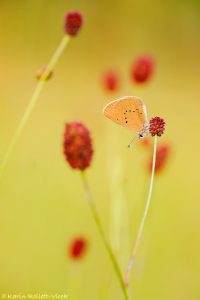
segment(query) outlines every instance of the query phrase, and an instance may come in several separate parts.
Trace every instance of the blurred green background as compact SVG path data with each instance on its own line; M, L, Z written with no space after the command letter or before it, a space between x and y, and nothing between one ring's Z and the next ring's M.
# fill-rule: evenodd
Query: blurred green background
M88 176L92 192L105 229L113 244L122 269L124 272L135 239L148 191L149 175L146 169L147 153L138 145L130 150L126 146L132 136L130 132L113 124L102 116L102 108L109 101L117 97L130 94L140 96L147 106L149 116L158 115L166 119L166 134L159 140L169 142L172 149L171 157L164 171L156 177L152 204L131 280L130 299L200 300L200 236L199 232L200 224L199 156L200 148L199 134L200 124L200 87L199 80L200 58L200 2L192 0L163 1L131 0L56 1L38 0L0 0L0 86L0 158L4 155L10 140L22 116L35 85L35 73L42 66L46 64L63 36L63 17L65 12L72 9L80 10L84 16L84 26L79 36L72 40L57 65L54 76L46 85L41 97L15 149L0 187L0 250L0 293L68 293L70 300L89 299L124 299L110 262L99 237L83 192L79 172L71 170L65 161L62 152L62 139L65 121L80 120L90 128L94 142L95 154ZM148 84L137 87L130 82L130 67L135 58L142 53L151 53L156 60L156 73ZM72 237L83 234L89 241L88 252L82 260L75 262L69 258L67 249ZM122 80L120 90L110 95L102 89L101 80L102 73L109 68L119 69ZM117 223L113 220L118 212Z

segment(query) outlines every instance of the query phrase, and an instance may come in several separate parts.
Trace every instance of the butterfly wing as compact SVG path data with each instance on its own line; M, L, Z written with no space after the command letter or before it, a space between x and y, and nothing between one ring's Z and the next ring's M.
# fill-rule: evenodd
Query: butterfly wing
M143 126L147 121L146 107L140 99L134 96L126 96L119 99L113 101L106 105L103 111L104 115L116 123L124 127L136 132L140 132L142 130Z

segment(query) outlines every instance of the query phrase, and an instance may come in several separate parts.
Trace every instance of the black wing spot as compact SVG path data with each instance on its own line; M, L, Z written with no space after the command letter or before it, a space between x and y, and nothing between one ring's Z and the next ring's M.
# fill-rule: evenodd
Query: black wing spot
M128 121L125 122L128 123Z
M131 112L131 110L128 111Z
M131 111L134 112L135 112L135 110Z

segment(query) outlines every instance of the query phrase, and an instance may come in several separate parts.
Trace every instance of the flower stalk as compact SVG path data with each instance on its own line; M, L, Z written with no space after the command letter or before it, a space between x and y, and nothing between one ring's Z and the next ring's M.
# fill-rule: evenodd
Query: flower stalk
M134 264L136 255L138 250L144 227L145 222L147 217L151 201L153 187L155 170L156 160L157 139L157 137L155 134L154 141L153 153L152 166L151 175L149 191L148 194L146 204L143 215L140 225L136 240L133 250L132 255L129 261L127 269L124 280L124 281L127 288L129 284L129 276Z
M30 99L29 103L21 120L15 132L7 149L6 153L0 166L0 179L2 179L3 174L6 167L8 163L14 148L23 131L30 116L40 96L45 83L49 75L53 70L60 57L68 43L70 39L69 35L65 34L58 47L49 62L40 78Z
M124 283L122 274L116 259L114 255L110 245L106 237L98 214L95 207L92 194L91 193L88 183L85 172L83 171L81 171L81 176L83 184L85 194L91 209L92 214L98 230L101 237L102 241L109 256L114 268L116 274L120 283L124 296L125 299L127 300L129 299L127 291Z

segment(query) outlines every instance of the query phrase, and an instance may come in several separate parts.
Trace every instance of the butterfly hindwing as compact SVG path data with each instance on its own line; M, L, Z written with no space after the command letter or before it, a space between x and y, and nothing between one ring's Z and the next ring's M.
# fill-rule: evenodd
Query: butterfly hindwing
M116 123L129 129L134 131L139 132L142 130L143 126L147 121L146 108L142 101L138 98L133 96L126 96L124 97L116 100L109 103L104 109L104 115Z

